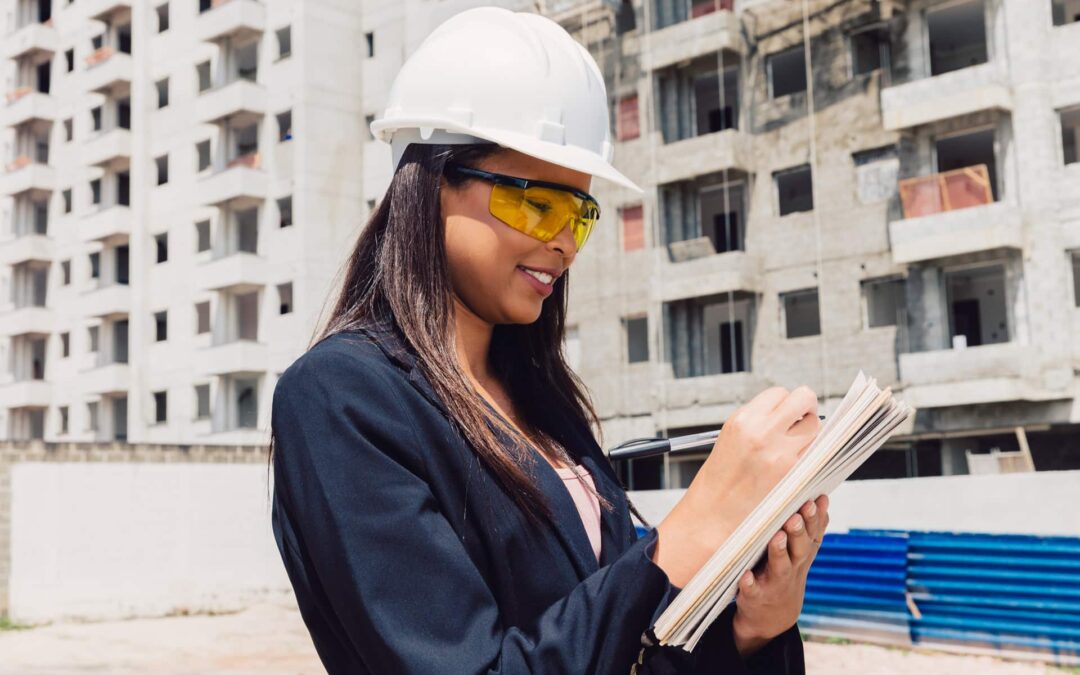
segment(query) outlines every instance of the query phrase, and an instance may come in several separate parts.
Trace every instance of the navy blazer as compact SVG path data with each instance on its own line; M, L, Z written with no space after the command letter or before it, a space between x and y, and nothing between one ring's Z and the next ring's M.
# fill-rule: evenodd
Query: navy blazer
M559 442L592 473L598 491L617 508L601 515L601 557L598 564L572 498L555 470L539 456L534 477L550 503L557 522L534 529L451 424L447 412L405 345L386 324L373 324L322 339L290 365L276 384L271 411L275 440L272 527L304 621L329 674L614 673L626 675L640 658L637 673L804 673L802 643L795 625L745 662L736 651L731 634L732 604L691 654L674 647L649 646L644 634L678 591L651 558L658 531L637 538L624 493L609 462L587 426L568 417Z

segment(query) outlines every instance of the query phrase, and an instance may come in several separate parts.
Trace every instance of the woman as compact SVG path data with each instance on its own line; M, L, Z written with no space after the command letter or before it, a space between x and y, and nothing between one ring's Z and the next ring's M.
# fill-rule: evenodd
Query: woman
M782 475L817 432L816 397L807 389L768 389L730 417L708 460L669 516L637 540L625 493L591 430L600 426L586 393L561 355L570 267L586 242L600 208L589 194L593 174L638 189L608 164L607 100L595 62L561 28L544 18L487 7L461 13L440 26L407 62L392 87L388 114L371 129L390 132L396 170L388 189L348 259L340 296L318 341L282 374L273 397L271 450L274 472L273 529L305 622L329 673L700 673L802 673L802 645L796 625L807 571L828 520L825 498L808 504L776 534L762 569L743 578L738 601L725 611L693 652L655 645L650 627L671 600ZM496 103L482 89L497 78L458 79L452 104L429 92L471 61L474 75L493 65L468 53L480 43L507 57L542 48L544 72L562 78L558 87L545 88L542 73L525 71L523 91ZM552 110L528 99L533 95L564 98L562 143L529 116ZM518 106L517 114L498 116L483 105ZM427 81L423 100L409 97L416 78Z

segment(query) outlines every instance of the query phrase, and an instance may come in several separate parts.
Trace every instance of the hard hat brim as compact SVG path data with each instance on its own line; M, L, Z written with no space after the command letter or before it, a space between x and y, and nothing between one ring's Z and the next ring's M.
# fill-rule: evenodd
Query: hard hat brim
M640 194L644 193L643 189L637 185L600 156L574 145L564 145L541 140L535 137L513 132L480 128L472 128L468 133L497 143L502 146L516 150L530 156L561 166L607 180Z
M640 194L644 194L644 190L620 172L606 160L595 153L575 145L555 143L517 132L456 124L445 120L396 118L389 120L376 120L369 126L374 136L382 140L388 140L393 144L395 131L399 129L427 128L444 130L451 137L456 134L464 135L460 142L470 142L469 137L486 140L548 162L607 180Z

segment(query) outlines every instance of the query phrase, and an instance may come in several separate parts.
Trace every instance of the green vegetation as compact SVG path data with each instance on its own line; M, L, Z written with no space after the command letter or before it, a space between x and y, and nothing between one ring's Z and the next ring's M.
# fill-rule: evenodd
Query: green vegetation
M6 616L0 616L0 631L6 631L23 630L31 628L30 625L14 623Z

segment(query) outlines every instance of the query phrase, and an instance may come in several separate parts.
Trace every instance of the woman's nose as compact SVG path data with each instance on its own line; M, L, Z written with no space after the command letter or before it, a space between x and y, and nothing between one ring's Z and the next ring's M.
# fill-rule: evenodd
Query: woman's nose
M555 250L564 256L572 260L578 251L571 225L567 224L547 245L550 249Z

